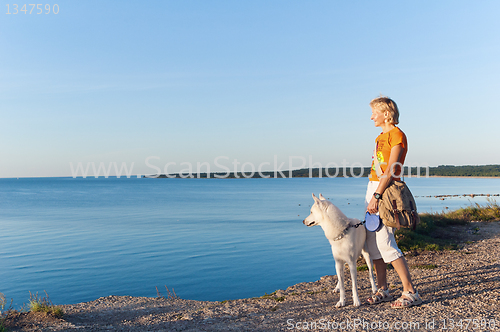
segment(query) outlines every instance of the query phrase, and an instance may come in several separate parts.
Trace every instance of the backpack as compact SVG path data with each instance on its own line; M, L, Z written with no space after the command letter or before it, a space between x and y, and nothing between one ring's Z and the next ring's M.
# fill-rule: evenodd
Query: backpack
M415 230L416 226L420 220L413 195L407 186L405 182L393 180L389 186L385 189L379 202L379 213L383 223L389 227L394 227L398 229L402 228L408 228Z

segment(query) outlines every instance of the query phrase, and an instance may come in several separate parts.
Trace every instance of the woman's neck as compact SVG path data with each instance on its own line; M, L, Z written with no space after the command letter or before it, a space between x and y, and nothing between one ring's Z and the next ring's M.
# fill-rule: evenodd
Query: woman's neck
M390 123L385 123L379 127L382 129L383 133L387 133L388 132L396 127L394 124Z

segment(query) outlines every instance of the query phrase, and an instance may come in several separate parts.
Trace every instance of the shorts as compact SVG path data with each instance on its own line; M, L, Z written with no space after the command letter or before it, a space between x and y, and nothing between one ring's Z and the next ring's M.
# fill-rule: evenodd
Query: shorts
M367 231L366 242L368 252L373 260L382 259L385 263L389 263L403 256L403 254L397 245L394 235L394 228L383 225L379 231L375 232ZM379 183L378 181L369 181L365 199L365 209L367 206L377 188Z

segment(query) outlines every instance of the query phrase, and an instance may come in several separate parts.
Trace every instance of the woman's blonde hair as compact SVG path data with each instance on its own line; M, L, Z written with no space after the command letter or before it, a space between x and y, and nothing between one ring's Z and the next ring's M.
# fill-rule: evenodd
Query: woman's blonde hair
M399 111L396 103L391 99L385 96L381 96L374 99L370 102L370 107L375 110L381 112L388 112L388 115L386 119L388 123L395 124L399 124Z

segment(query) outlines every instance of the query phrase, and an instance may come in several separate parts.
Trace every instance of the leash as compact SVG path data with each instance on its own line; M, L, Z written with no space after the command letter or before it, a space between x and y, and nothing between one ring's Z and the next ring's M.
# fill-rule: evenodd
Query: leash
M363 221L355 225L349 225L349 227L353 227L357 228L362 225L366 223L366 220L363 220Z
M337 237L333 239L333 241L337 241L342 239L347 233L349 229L349 228L354 227L352 228L357 228L362 225L365 224L366 220L364 220L358 223L359 224L351 225L351 224L344 229Z

